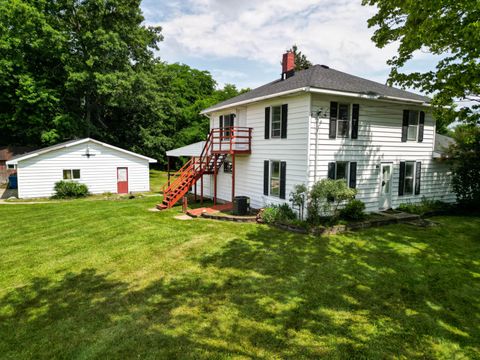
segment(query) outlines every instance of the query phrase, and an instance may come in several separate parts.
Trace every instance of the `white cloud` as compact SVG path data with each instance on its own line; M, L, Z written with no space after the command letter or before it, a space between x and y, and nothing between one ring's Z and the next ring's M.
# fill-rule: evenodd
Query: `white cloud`
M367 19L373 15L374 9L370 7L362 7L359 0L267 0L263 1L245 0L194 0L180 1L168 1L168 6L176 10L169 15L165 13L160 22L148 21L163 26L164 43L160 45L162 57L171 54L208 59L243 59L264 64L265 67L279 71L282 53L293 44L297 44L313 63L326 64L333 68L383 82L388 71L385 61L395 53L395 46L389 46L383 49L376 48L371 40L373 30L367 28ZM149 7L143 6L148 20Z

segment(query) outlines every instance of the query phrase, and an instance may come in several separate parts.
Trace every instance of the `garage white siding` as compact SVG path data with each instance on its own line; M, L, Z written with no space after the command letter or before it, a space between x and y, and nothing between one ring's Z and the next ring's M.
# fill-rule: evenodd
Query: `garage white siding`
M68 147L55 150L27 159L18 162L18 190L20 198L26 198L47 197L53 195L54 184L63 179L63 169L79 169L82 177L78 181L87 185L91 193L96 194L107 192L117 193L117 167L128 167L128 174L129 192L144 192L150 190L149 177L149 160L129 154L90 141ZM86 157L87 144L90 153L96 156Z

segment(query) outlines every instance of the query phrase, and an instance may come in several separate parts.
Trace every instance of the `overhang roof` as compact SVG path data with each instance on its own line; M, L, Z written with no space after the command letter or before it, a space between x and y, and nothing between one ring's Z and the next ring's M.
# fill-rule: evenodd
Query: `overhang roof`
M205 141L199 141L201 142L194 143L178 148L170 150L166 152L166 155L172 157L179 157L183 156L188 157L198 157L200 156L205 145Z
M449 146L455 143L455 141L453 138L443 135L437 133L435 136L434 151L433 156L434 158L447 157L447 150Z
M416 102L420 104L430 103L431 99L427 97L379 83L332 69L324 65L315 65L307 69L298 71L292 76L284 80L279 79L227 100L212 106L202 111L202 114L206 114L232 106L243 104L286 93L315 90L337 91L347 94L358 94L375 99L387 99L399 101Z
M140 158L147 160L151 163L156 163L157 160L111 145L91 138L85 138L81 139L77 139L71 140L47 147L16 156L7 161L7 164L11 165L18 164L18 162L44 154L53 151L85 143L90 142L124 153Z

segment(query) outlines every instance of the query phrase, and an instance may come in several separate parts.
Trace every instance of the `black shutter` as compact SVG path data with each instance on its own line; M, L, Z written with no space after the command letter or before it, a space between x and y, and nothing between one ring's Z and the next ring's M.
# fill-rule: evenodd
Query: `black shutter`
M268 197L269 191L269 160L265 160L264 163L264 195L267 195Z
M333 139L336 138L336 129L337 115L338 103L336 102L331 102L330 105L330 114L329 133L329 138Z
M281 199L285 199L286 187L286 163L285 161L281 161L280 164L280 192L279 196Z
M353 139L357 139L358 137L359 116L359 104L353 104L352 111L352 127L351 138Z
M420 111L419 123L418 136L418 142L423 142L424 132L425 117L425 113L424 111Z
M269 139L270 135L270 107L266 107L265 110L265 132L264 137L265 139Z
M328 163L328 178L331 179L335 179L335 162L332 162Z
M399 184L398 195L401 196L404 194L405 173L406 164L405 162L400 162L399 173Z
M287 138L287 133L288 115L288 104L283 104L281 110L282 117L281 120L281 138Z
M354 189L356 188L356 184L357 166L357 162L350 162L350 174L349 183L349 187Z
M421 178L421 162L417 162L416 164L415 181L415 195L419 195L420 194Z
M408 130L409 110L403 110L403 114L402 129L401 141L404 142L408 141L407 140Z

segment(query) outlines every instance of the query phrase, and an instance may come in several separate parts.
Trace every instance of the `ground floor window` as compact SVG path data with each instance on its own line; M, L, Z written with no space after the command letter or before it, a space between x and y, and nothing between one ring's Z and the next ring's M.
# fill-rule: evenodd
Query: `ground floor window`
M421 176L421 162L409 161L400 162L399 175L399 195L416 195L420 194Z
M234 172L232 170L232 161L228 160L225 160L224 163L224 173L230 173Z
M78 169L64 169L63 172L63 179L66 180L75 180L80 179L80 170Z
M275 197L279 197L281 199L285 199L286 185L286 161L270 160L264 160L264 195Z
M336 180L344 180L348 186L352 188L356 188L356 176L357 162L339 161L336 162L332 162L328 164L328 178Z
M271 166L270 187L270 195L272 196L279 197L280 191L280 161L271 161Z

